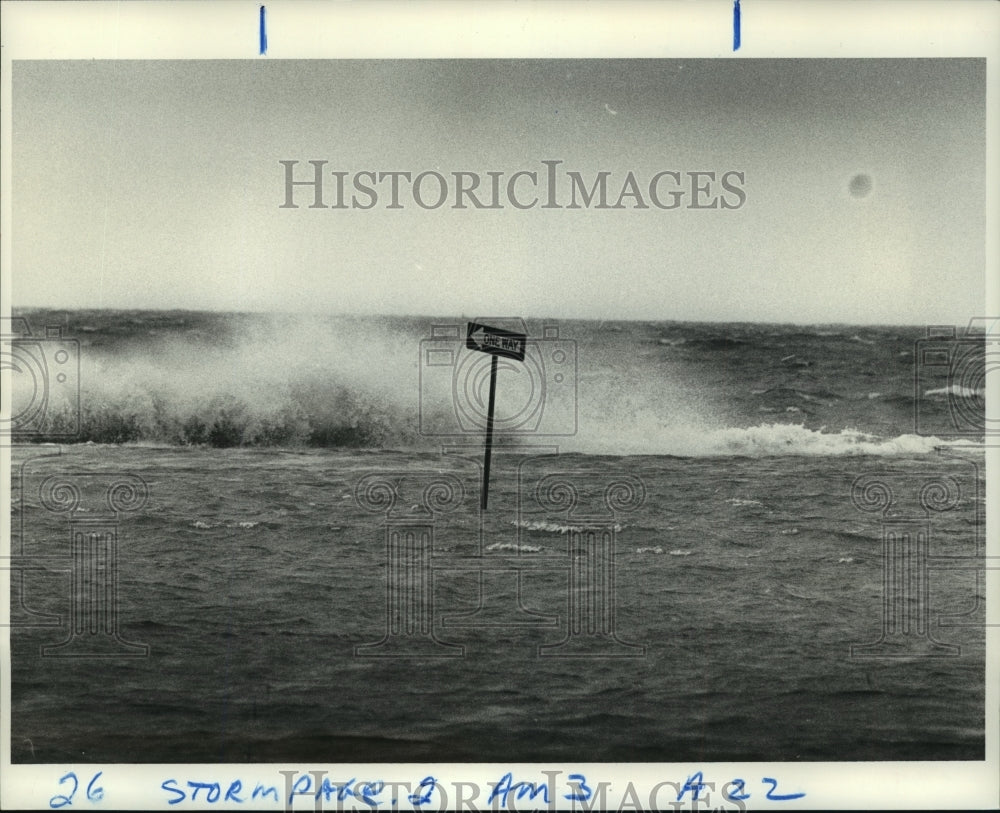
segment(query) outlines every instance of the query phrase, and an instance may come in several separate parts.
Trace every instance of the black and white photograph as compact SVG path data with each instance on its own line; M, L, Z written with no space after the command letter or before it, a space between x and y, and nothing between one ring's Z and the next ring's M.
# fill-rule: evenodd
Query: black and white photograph
M822 805L905 808L923 797L911 783L962 790L934 805L1000 805L998 785L996 455L1000 320L996 198L998 7L962 1L941 47L930 45L942 4L886 3L882 47L834 48L753 50L754 2L706 4L693 30L719 28L709 43L601 46L629 23L606 4L426 4L426 15L475 36L504 16L526 47L490 40L475 54L447 37L422 43L412 10L384 3L386 31L398 12L407 47L361 26L379 4L248 4L219 4L242 48L208 46L185 4L69 4L97 27L92 38L38 4L5 2L2 331L4 493L2 670L4 807L168 809L800 809ZM348 54L328 53L307 31L352 23L362 44ZM669 4L622 4L637 20L696 12ZM151 40L143 56L127 43L134 30ZM574 18L572 48L552 32Z

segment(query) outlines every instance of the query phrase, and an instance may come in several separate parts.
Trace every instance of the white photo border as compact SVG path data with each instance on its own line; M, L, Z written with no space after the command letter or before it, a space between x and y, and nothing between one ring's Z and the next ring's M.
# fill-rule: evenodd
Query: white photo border
M779 0L744 0L741 9L739 50L734 52L734 2L458 2L266 2L267 54L260 55L260 2L2 2L2 168L3 190L0 316L10 317L11 282L12 166L12 62L30 59L211 59L507 57L707 57L727 59L778 57L983 57L987 63L986 314L1000 314L1000 118L1000 6L987 0L790 3ZM648 790L663 782L683 782L698 771L719 787L733 777L777 777L785 787L807 790L805 797L787 802L752 800L751 809L990 808L1000 804L1000 614L1000 569L987 571L986 758L983 762L784 763L476 765L472 764L340 766L318 764L242 765L11 765L10 630L5 625L0 634L0 691L3 697L0 730L0 807L7 809L51 809L51 800L69 789L59 780L73 771L81 784L72 808L165 810L174 808L160 786L169 777L221 782L222 793L237 778L246 789L258 781L278 786L282 771L325 771L332 779L353 777L415 783L431 773L450 789L457 781L480 786L477 805L483 806L489 786L507 771L527 780L543 779L542 771L561 771L560 783L572 773L611 783L608 805L633 804L625 794L630 782L647 810ZM1000 556L997 489L1000 449L987 450L987 555ZM179 804L176 809L284 809L284 803L264 797L241 804ZM10 493L10 448L3 448L0 494L6 506ZM88 803L84 788L99 771L104 801ZM3 514L1 556L10 556L10 513ZM10 584L0 579L0 606L9 618ZM998 414L998 392L988 394L989 415ZM305 796L295 801L295 809L314 809ZM8 387L4 387L3 407L10 408ZM436 801L418 809L438 809Z

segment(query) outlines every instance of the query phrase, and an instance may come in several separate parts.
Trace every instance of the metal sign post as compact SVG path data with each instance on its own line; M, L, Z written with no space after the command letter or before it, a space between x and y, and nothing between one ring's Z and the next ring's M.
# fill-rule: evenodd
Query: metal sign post
M467 348L492 355L486 432L485 451L481 500L481 509L485 511L488 505L488 494L494 421L496 382L498 364L497 357L502 356L523 362L526 348L526 335L472 322L468 323Z

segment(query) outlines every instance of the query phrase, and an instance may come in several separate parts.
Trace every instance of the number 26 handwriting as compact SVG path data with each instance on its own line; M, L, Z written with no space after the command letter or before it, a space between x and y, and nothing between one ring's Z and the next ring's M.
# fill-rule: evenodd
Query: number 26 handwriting
M79 788L79 781L75 772L68 772L58 780L58 784L62 785L68 783L72 786L67 795L55 795L49 801L50 808L56 809L72 805L74 796ZM104 788L94 785L104 772L100 771L93 776L86 788L86 800L92 803L97 803L104 798Z

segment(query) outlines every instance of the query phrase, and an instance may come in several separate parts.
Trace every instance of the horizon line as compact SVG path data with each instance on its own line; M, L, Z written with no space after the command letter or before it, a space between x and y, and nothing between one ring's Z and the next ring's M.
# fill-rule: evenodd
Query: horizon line
M937 321L898 322L808 321L792 321L710 318L682 318L616 317L531 315L467 314L395 313L275 309L271 310L174 307L112 307L33 305L19 305L10 309L12 315L26 311L120 313L176 313L222 315L360 318L449 320L468 320L498 318L518 318L537 321L616 323L738 324L770 326L863 327L922 327L940 325L963 327L982 316L971 317L963 322L956 322L943 318Z

